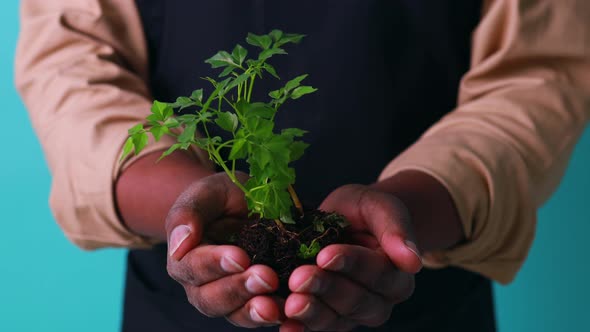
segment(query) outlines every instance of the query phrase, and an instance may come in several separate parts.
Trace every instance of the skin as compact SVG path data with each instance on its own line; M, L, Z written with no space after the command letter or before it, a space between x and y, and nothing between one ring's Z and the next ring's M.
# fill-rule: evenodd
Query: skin
M281 332L312 330L348 331L359 325L379 326L388 319L395 305L411 296L414 286L414 276L422 267L419 252L449 248L463 241L464 237L459 217L451 197L442 184L427 174L415 171L408 171L369 186L347 185L339 188L327 196L320 209L341 213L349 219L356 243L351 245L331 245L321 250L317 257L317 266L303 266L294 271L289 280L289 287L293 293L285 300L275 298L270 295L279 287L277 274L266 266L252 265L246 253L238 247L210 245L207 241L246 220L247 212L242 192L234 186L225 174L215 174L187 154L180 152L154 164L160 153L153 153L136 161L123 172L116 184L117 203L122 218L131 230L142 235L167 240L169 245L168 273L185 288L189 302L205 315L226 318L235 325L253 327L281 324ZM347 294L345 299L338 294Z

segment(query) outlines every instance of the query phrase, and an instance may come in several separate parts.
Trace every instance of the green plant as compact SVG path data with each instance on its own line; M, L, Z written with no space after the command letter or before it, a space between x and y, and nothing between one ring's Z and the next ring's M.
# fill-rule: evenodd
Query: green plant
M193 144L206 151L211 159L225 171L234 184L243 191L251 214L256 214L261 218L279 220L285 223L293 223L292 206L302 209L292 186L295 182L296 174L290 163L300 158L308 145L300 140L306 131L296 128L289 128L276 131L274 119L281 106L291 99L297 99L316 91L314 87L301 85L307 74L289 80L282 88L268 93L270 100L266 102L252 101L253 91L257 79L267 74L280 79L274 67L266 61L274 56L288 53L281 47L290 43L299 43L305 36L300 34L286 34L279 30L274 30L265 35L248 34L247 43L260 49L256 58L248 58L249 51L240 45L235 46L232 52L220 51L206 61L214 68L223 69L217 80L210 77L203 78L212 85L213 90L207 98L203 89L194 90L189 97L180 97L173 103L154 101L146 124L138 124L129 130L129 137L124 145L122 160L132 152L138 153L148 144L148 132L158 141L163 135L174 136L178 142L162 154L162 158L179 149L187 150ZM250 178L244 185L236 178L236 160L244 159L249 167ZM230 139L224 140L219 136L211 136L209 128L212 124L229 133ZM315 241L309 248L305 247L304 256L315 255L320 249ZM194 113L174 117L174 109L182 110L187 108L196 108Z

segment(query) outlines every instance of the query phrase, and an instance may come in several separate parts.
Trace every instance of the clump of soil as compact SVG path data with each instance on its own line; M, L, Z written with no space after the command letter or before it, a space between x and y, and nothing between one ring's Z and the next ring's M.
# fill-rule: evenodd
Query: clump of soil
M309 264L315 264L315 257L303 258L299 251L303 243L309 247L314 240L323 248L331 244L344 242L344 228L347 223L343 216L333 213L329 213L317 210L307 211L302 215L296 213L295 224L285 224L278 223L273 220L263 219L247 224L237 235L234 243L245 250L251 258L252 264L264 264L276 271L280 279L279 295L286 295L290 293L288 287L288 279L292 272L299 266Z

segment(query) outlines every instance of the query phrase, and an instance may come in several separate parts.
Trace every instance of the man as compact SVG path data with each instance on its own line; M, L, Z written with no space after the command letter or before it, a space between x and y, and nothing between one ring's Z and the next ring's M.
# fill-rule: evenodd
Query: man
M239 331L219 316L241 327L279 325L282 331L318 330L399 331L491 331L495 330L489 278L505 283L511 281L524 260L534 234L535 211L556 187L575 143L590 118L590 69L588 19L590 4L583 0L553 1L351 1L296 2L248 1L60 1L30 0L22 2L22 28L17 60L17 83L45 149L53 177L51 204L57 221L71 240L87 250L105 246L152 247L148 250L130 250L123 331ZM298 190L311 204L347 215L364 245L336 245L325 248L317 257L317 265L298 268L288 281L293 294L284 300L271 296L277 285L276 274L266 266L250 266L248 257L237 247L204 245L203 235L228 218L242 217L244 206L240 196L198 151L178 153L154 165L158 155L172 142L164 140L122 165L117 164L128 127L146 117L151 98L168 101L195 88L210 71L200 60L243 39L246 32L263 33L275 28L310 36L277 65L286 79L305 71L320 92L295 106L297 115L278 119L280 127L293 126L309 130L310 151L298 164Z

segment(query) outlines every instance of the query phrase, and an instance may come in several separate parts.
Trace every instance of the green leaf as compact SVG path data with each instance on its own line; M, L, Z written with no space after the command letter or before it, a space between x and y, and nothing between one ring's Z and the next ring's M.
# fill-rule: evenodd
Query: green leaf
M279 183L285 187L286 188L291 184L295 183L296 173L295 175L295 170L292 168L287 166L289 161L285 161L287 162L282 163L280 167L275 165L277 168L274 175L273 176L273 183Z
M246 59L248 52L245 48L238 44L238 46L237 44L232 52L232 56L233 56L235 61L241 66L245 59Z
M249 33L246 39L247 43L251 45L259 47L263 49L267 49L271 46L272 42L272 38L270 36L266 35L256 35L252 33Z
M201 148L209 151L212 147L213 146L222 141L221 137L217 136L210 138L204 137L206 138L199 138L192 142ZM186 143L189 144L190 146L190 143Z
M345 228L349 226L350 226L350 224L346 218L342 215L337 213L330 213L322 218L322 220L329 224L336 224L341 228Z
M158 120L164 121L169 117L173 115L173 105L155 100L152 105L151 110L152 114L155 114L158 118Z
M294 43L296 44L300 42L306 35L300 34L283 34L283 35L279 41L275 43L275 47L279 47L285 44L290 43Z
M196 122L198 118L197 119L197 115L193 114L183 114L185 115L178 116L177 119L181 125L182 124L185 125L189 123Z
M120 161L122 161L133 151L134 147L133 141L132 137L129 137L126 141L124 145L123 150L122 157L121 155Z
M289 146L292 142L290 138L284 136L278 135L274 135L267 141L263 144L272 154L274 159L278 162L282 161L286 163L289 161L289 155L290 153Z
M281 54L282 55L287 54L287 53L284 49L280 48L271 48L263 51L259 54L259 58L258 59L263 61L268 59L275 55Z
M173 105L174 108L180 108L180 110L184 109L188 107L195 106L197 105L191 98L187 97L178 97L176 101Z
M150 125L155 125L162 121L161 116L157 114L150 114L146 119Z
M249 73L245 73L240 75L231 81L231 82L225 89L225 93L226 93L235 87L247 80L251 77Z
M272 135L272 131L274 127L274 123L272 121L258 117L247 117L245 122L245 126L249 132L259 139L266 139Z
M297 128L286 128L281 131L281 134L286 136L295 137L302 137L305 133L306 135L307 131Z
M305 244L301 244L299 252L297 256L303 259L310 259L315 258L321 249L321 247L319 243L315 240L313 240L310 245L309 247Z
M167 126L154 126L150 128L150 131L154 137L155 141L159 141L161 137L169 132L169 130Z
M234 132L238 125L238 119L236 115L236 114L228 112L222 112L218 114L218 118L215 121L216 124L223 129L230 132Z
M164 123L164 125L170 129L178 127L180 124L178 120L174 117L169 117Z
M264 171L256 166L250 168L256 171L252 174L255 174L259 176L253 176L246 182L245 187L251 193L246 198L249 210L253 213L256 213L263 217L271 219L283 219L288 222L290 218L292 203L290 196L287 190L287 185L280 184L272 180L268 183L268 178L262 175Z
M267 104L266 103L256 102L257 103L248 104L245 108L243 112L244 117L249 117L254 116L270 120L275 113L275 109Z
M164 110L162 114L163 118L164 121L168 119L169 118L174 115L174 111L170 104L165 110Z
M135 153L136 155L140 153L145 147L147 144L149 140L147 133L143 132L141 132L135 134L131 136L133 140L133 144L135 149Z
M268 149L264 148L256 147L258 148L253 149L252 154L253 158L255 159L258 164L260 168L264 168L269 164L273 157L271 153Z
M281 40L282 36L283 36L283 32L281 30L275 29L269 33L269 36L276 42L280 40Z
M287 216L290 216L291 212L292 202L289 194L285 186L277 186L276 182L272 181L269 184L269 194L264 202L265 202L264 209L265 214L270 218L275 219Z
M158 160L159 161L165 157L169 155L180 148L181 148L182 144L178 143L177 143L175 144L174 144L161 155Z
M241 159L245 158L247 151L246 146L247 140L242 138L240 139L236 139L234 142L229 154L228 159L230 160L234 160Z
M199 111L201 112L197 113L197 118L196 118L198 122L207 123L211 121L210 118L212 118L214 114L212 112L208 111Z
M236 68L232 66L227 66L219 75L219 77L224 77L229 75L234 72L234 71Z
M203 89L197 89L192 92L190 99L194 100L192 101L198 102L198 106L201 106L203 98Z
M269 93L269 96L274 99L279 99L281 97L282 91L280 90L274 90Z
M295 161L299 159L303 156L305 149L310 145L301 141L295 141L293 142L292 142L289 148L290 150L290 161Z
M287 91L290 91L298 87L303 80L308 77L308 74L303 74L305 75L301 75L287 82L284 89Z
M201 113L202 112L208 109L214 99L219 97L218 96L219 92L223 89L232 78L231 77L227 78L223 81L218 83L213 79L209 77L205 77L204 79L210 82L215 88L215 89L208 98L206 102L203 104Z
M196 140L195 140L194 144L195 144L200 148L204 150L209 151L209 145L210 141L206 138L200 138Z
M128 134L131 135L133 135L138 133L144 130L143 125L144 124L137 124L128 130Z
M228 77L222 81L215 84L216 88L211 95L204 107L205 108L209 107L210 103L214 98L218 98L221 95L225 94L226 90L227 91L226 87L229 86L227 85L235 79L231 77ZM219 93L222 92L224 93Z
M267 63L264 63L263 66L264 69L270 74L274 77L278 79L280 79L280 78L277 73L275 68L271 65Z
M302 86L295 88L292 93L291 96L292 99L298 99L305 95L310 94L316 91L317 91L317 89L310 86Z
M222 67L231 66L238 67L232 55L225 51L220 51L213 56L205 61L205 62L210 64L212 68L218 68Z
M196 123L190 123L185 127L183 132L179 135L178 140L181 143L189 143L193 141L195 137L196 127Z
M325 232L325 228L323 220L319 219L314 219L313 222L313 227L315 231L321 233Z
M280 221L286 224L296 224L296 223L292 217L292 216L287 214L287 215L284 214L280 216Z

